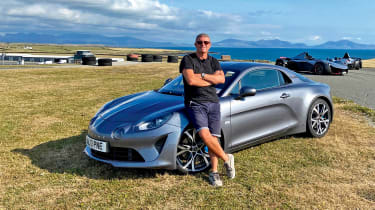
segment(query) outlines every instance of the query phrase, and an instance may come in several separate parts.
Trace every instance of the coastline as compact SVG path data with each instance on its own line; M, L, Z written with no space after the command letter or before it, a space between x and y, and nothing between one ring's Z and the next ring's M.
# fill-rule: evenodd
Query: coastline
M345 52L349 52L350 56L362 58L363 62L363 67L375 68L375 50L356 50L334 49L309 49L287 48L226 48L212 47L210 50L210 55L220 60L222 55L229 55L233 61L240 61L274 63L279 56L292 57L300 53L305 51L314 57L319 59L323 59L343 56ZM15 53L38 54L48 54L73 55L76 50L90 50L99 57L112 57L114 58L125 57L129 54L157 54L165 56L170 55L179 55L180 57L188 53L194 52L194 47L183 47L137 48L118 47L108 46L82 45L35 44L25 43L10 43L4 51L3 49L3 53Z

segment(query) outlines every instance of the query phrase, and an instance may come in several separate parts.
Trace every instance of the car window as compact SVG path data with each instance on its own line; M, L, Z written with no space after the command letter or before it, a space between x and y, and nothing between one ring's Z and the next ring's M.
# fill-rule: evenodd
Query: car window
M269 69L262 69L258 70L252 71L246 74L241 80L241 85L242 87L246 86L250 86L253 87L258 90L262 89L275 87L280 85L279 77L278 72L277 70Z
M284 73L280 71L277 71L279 75L280 86L292 83L292 80Z
M230 93L232 95L238 95L239 94L240 86L240 82L237 82L236 84L232 89Z
M265 89L269 88L276 87L291 83L291 80L283 73L277 70L273 69L261 69L249 72L244 76L242 78L231 90L231 94L239 94L239 89L240 91L241 87L247 86L255 88L257 90Z
M279 78L278 79L280 83L280 85L285 85L286 83L286 82L283 75L280 71L276 71L278 72L278 76Z

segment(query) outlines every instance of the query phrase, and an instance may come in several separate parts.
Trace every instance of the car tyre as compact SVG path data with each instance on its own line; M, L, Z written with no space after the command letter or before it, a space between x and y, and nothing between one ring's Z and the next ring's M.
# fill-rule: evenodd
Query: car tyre
M276 63L276 65L280 66L285 67L285 65L283 61L281 60L277 60Z
M110 58L100 58L102 59L98 59L98 66L112 66L112 59Z
M359 61L355 61L354 65L356 70L359 70L360 68L360 62Z
M207 148L203 141L199 136L195 129L189 126L181 135L181 137L177 146L176 161L176 166L179 171L184 174L201 172L210 168L210 159Z
M153 55L149 54L142 54L141 57L141 61L144 62L153 62Z
M162 56L160 55L153 55L153 62L162 62Z
M167 58L167 62L170 63L178 63L178 56L169 55Z
M316 63L314 67L314 70L315 74L320 75L322 75L324 72L324 66L320 63Z
M139 55L135 54L128 54L127 57L127 61L138 61L138 59Z
M321 99L316 99L311 105L308 112L307 121L307 134L312 137L320 138L324 136L325 136L328 131L330 124L332 120L332 113L331 108L325 100Z
M82 57L82 65L96 65L96 57L92 56L87 56L89 57Z

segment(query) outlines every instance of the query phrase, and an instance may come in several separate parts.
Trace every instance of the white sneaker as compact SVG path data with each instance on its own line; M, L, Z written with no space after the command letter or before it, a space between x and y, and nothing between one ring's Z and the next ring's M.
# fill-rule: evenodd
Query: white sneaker
M220 177L219 173L216 172L212 172L209 174L209 178L210 184L216 187L219 187L223 185L221 180Z
M235 178L235 173L234 160L234 156L232 154L228 154L229 161L228 159L228 161L224 163L224 167L226 170L227 176L231 179Z

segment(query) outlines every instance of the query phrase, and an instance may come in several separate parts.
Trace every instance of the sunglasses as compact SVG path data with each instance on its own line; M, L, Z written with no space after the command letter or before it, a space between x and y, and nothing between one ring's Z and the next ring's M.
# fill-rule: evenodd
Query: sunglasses
M210 41L196 41L197 44L202 45L204 43L206 45L210 44Z

